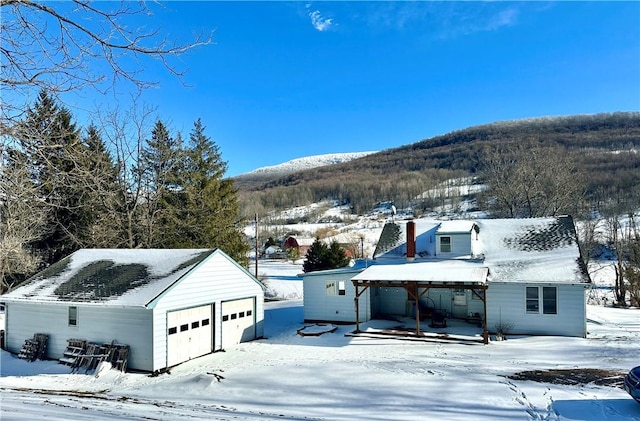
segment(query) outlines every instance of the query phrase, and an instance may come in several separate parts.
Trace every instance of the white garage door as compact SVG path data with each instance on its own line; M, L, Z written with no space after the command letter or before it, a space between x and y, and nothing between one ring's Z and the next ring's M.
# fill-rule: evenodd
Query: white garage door
M224 302L221 307L222 311L222 349L250 340L255 339L255 323L254 298L249 298Z
M177 311L169 312L167 316L168 338L168 355L167 364L169 367L212 352L213 336L212 309L212 305L206 305L197 307Z

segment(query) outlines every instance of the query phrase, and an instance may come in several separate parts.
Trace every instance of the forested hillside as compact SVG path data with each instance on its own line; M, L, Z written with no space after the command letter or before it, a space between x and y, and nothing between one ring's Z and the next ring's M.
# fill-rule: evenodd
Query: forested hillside
M579 201L582 209L597 208L600 204L623 200L636 200L640 189L640 112L620 112L619 113L530 119L495 123L464 129L397 148L390 149L345 163L293 173L275 178L239 178L235 180L240 196L241 208L246 215L266 212L328 199L345 201L353 206L356 213L367 212L380 201L393 201L399 206L411 205L418 210L428 210L434 203L428 199L415 200L422 193L449 179L475 175L481 183L498 157L509 157L513 160L528 161L527 151L538 151L551 159L562 159L571 164L572 172L579 175L579 196L572 200Z

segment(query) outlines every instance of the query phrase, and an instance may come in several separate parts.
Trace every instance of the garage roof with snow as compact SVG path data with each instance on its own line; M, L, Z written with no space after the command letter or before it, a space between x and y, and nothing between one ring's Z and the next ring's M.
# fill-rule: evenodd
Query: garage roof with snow
M106 303L122 305L141 306L146 305L217 250L209 249L81 249L34 276L27 283L13 291L3 295L2 299L95 303Z

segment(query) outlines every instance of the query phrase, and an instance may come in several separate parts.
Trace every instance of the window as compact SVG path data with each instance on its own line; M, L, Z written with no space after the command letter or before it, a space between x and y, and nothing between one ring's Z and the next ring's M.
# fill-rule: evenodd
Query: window
M209 325L210 321L209 319L203 319L201 324L202 326L206 326Z
M68 325L71 326L77 326L78 322L78 311L77 307L73 306L70 306L68 310Z
M335 281L327 281L326 284L326 295L331 296L336 295L336 285Z
M239 314L239 318L241 318L245 317L245 312L240 312Z
M342 296L346 295L346 285L345 281L326 281L325 287L326 289L326 295L329 296L342 295Z
M557 314L557 287L543 287L543 314Z
M198 321L196 321L191 323L191 328L194 329L199 328L200 326L200 322Z
M450 253L451 251L451 237L449 236L442 236L444 237L440 237L440 251L443 253Z
M246 316L248 317L252 315L252 310L247 310L246 312Z
M550 315L557 314L557 287L526 287L526 313L539 314L542 308L542 314L548 314Z
M231 314L231 319L233 320L237 319L237 314L235 313L233 314Z
M224 322L229 320L229 315L224 315L222 319L223 323Z
M180 332L183 332L188 330L189 328L189 324L184 324L180 326Z
M169 328L168 333L169 335L176 334L177 332L177 327L171 327L173 328Z
M464 289L454 289L453 292L453 301L454 305L465 305L467 304L466 297L466 290Z
M539 313L539 287L526 287L526 313Z

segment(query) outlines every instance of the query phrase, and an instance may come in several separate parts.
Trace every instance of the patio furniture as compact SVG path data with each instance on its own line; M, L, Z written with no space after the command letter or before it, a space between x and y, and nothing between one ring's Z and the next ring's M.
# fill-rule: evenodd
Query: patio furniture
M435 311L437 312L432 312L431 319L431 323L429 326L433 328L443 328L447 326L446 316L444 313Z

